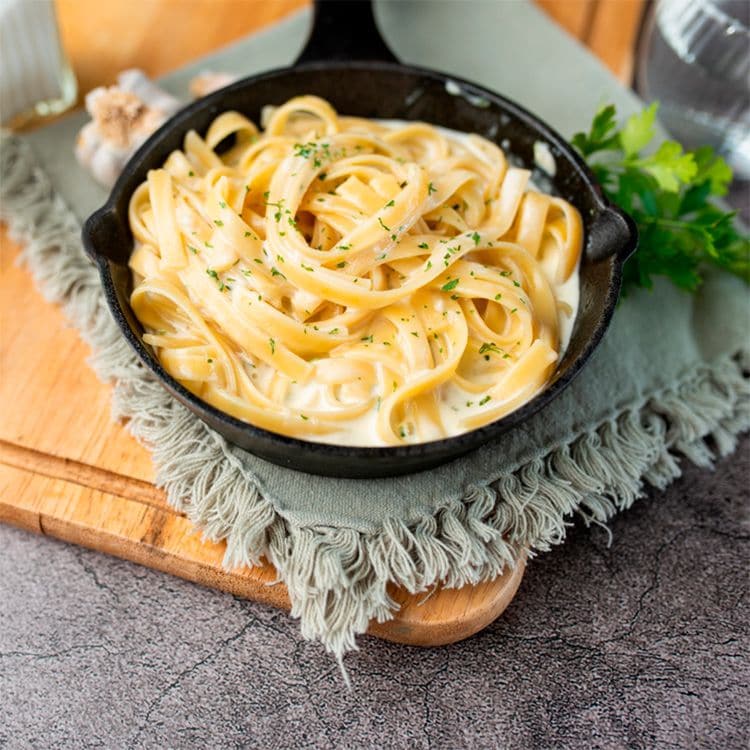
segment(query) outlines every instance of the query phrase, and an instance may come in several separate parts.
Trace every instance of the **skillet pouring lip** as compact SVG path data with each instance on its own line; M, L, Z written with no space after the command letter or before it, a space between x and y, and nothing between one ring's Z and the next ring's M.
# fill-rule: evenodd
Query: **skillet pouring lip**
M610 323L619 294L623 264L637 244L637 232L631 218L608 201L585 162L555 130L515 102L458 76L410 65L382 62L315 62L288 68L280 68L242 79L189 105L176 114L147 139L130 160L117 180L106 203L86 220L82 233L85 250L98 268L108 306L120 330L142 362L177 399L225 437L267 460L304 471L334 476L358 478L391 476L423 470L459 457L525 421L551 401L573 381L600 342ZM539 140L553 147L557 161L561 159L572 167L595 203L599 217L606 217L617 224L610 247L600 247L592 254L585 236L584 252L600 260L610 259L612 267L605 298L596 325L575 358L557 378L555 373L547 386L519 408L499 419L461 434L432 441L396 446L352 446L315 442L276 433L240 420L216 408L188 390L169 375L132 327L119 300L110 264L116 262L100 251L104 239L118 247L126 259L132 251L132 241L127 224L127 205L135 188L144 179L146 170L157 166L155 154L163 142L178 132L184 137L198 115L223 111L220 104L233 94L274 78L309 72L328 74L353 71L416 76L444 86L450 82L460 90L459 96L482 97L519 122Z

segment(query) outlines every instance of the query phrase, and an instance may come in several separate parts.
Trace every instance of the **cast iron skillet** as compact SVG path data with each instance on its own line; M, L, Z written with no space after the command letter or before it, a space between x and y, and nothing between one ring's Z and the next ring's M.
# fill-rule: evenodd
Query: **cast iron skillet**
M495 93L454 76L398 63L378 33L369 1L329 0L316 3L313 27L307 43L294 68L278 69L241 80L184 108L148 139L128 163L104 206L86 221L82 234L87 253L97 265L109 307L120 329L143 363L177 399L228 440L269 461L298 470L325 475L356 478L389 476L427 469L475 449L528 418L558 395L575 377L599 343L609 323L620 291L622 264L636 247L637 233L631 218L605 200L591 173L569 145L554 130L515 103ZM283 436L237 420L206 403L180 385L162 368L150 347L143 342L143 330L128 304L132 285L127 263L133 244L127 218L129 198L151 169L161 165L172 150L182 147L183 139L189 129L204 133L217 114L230 109L239 111L258 123L263 105L278 105L299 94L314 94L329 100L340 113L370 118L420 120L458 130L480 133L497 142L510 141L509 151L526 165L533 165L534 142L546 142L556 159L555 191L578 208L584 220L585 248L580 268L581 290L580 306L569 346L550 385L526 405L497 421L459 436L421 444L382 448L327 445Z

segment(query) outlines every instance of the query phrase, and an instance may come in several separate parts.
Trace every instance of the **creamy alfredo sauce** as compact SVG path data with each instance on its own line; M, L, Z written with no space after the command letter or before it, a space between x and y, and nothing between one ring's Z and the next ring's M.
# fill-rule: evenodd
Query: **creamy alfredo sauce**
M558 301L558 318L560 342L559 361L567 348L578 310L580 286L578 269L562 284L554 284L554 270L549 263L542 262L542 268ZM476 394L469 393L449 382L440 388L440 415L448 435L455 435L466 431L460 421L474 410L480 410ZM347 421L340 430L316 436L316 441L349 446L370 446L387 445L379 439L375 428L376 414L375 410L369 410L361 416ZM332 408L318 384L312 382L305 384L292 384L287 394L286 404L302 412L306 409ZM473 149L468 134L440 127L436 127L448 138L459 142L467 148ZM360 387L355 382L341 387L340 398L346 400L349 393L353 399ZM379 120L383 125L396 128L408 125L406 121L392 120ZM262 378L264 374L256 369L251 375L255 378ZM529 189L540 190L531 180ZM437 439L444 436L436 434L427 439Z

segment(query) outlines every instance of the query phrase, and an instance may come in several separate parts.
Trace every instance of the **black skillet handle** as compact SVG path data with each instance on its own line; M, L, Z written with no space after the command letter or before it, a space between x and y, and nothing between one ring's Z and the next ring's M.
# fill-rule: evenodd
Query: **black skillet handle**
M359 60L393 62L399 62L381 36L375 21L371 0L315 0L312 29L306 43L295 64L331 61L350 61Z
M617 206L610 204L596 217L588 233L588 247L598 249L591 259L595 260L612 255L616 256L621 264L631 256L637 247L638 239L638 231L634 220L625 212Z
M92 262L96 263L100 259L108 259L121 264L126 264L130 254L131 240L129 229L125 226L116 209L107 205L97 210L85 221L82 231L83 246L86 254Z

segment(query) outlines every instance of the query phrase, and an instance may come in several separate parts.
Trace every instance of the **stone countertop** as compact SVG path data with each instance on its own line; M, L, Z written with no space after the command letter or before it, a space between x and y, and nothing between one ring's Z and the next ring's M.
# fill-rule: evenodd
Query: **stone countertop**
M470 641L426 651L362 637L361 651L346 658L354 690L347 692L335 663L319 646L301 641L295 623L285 613L197 586L124 561L4 526L0 532L0 748L183 748L252 747L275 748L456 748L460 747L567 748L746 748L750 739L747 708L750 704L750 607L746 594L750 564L747 505L750 482L750 438L734 456L721 462L714 473L692 467L665 492L653 492L611 523L612 544L603 528L575 526L564 545L530 564L516 600L502 618Z

